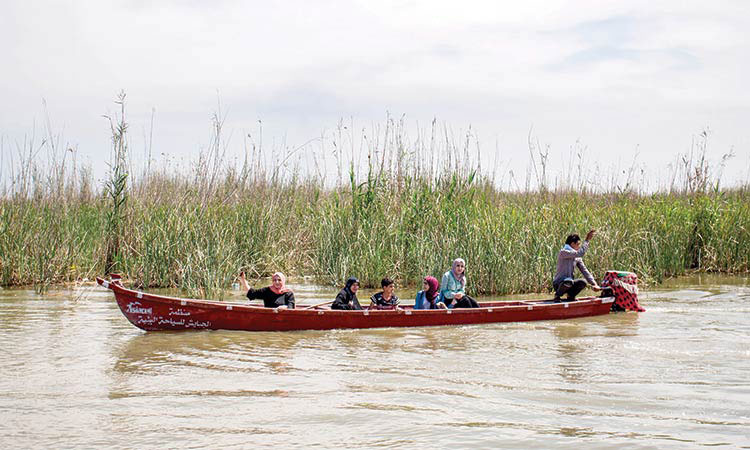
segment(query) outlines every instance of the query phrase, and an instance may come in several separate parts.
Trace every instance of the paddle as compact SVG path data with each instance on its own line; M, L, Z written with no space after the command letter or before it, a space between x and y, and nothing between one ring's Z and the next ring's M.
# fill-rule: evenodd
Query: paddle
M313 305L307 307L302 309L311 309L328 304L332 303L336 300L330 300L332 301L328 301Z

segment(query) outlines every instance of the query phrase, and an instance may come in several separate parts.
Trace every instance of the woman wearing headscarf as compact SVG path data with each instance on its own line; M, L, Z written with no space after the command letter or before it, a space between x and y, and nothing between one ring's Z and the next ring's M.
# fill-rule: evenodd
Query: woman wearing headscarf
M239 281L242 288L248 291L246 295L249 300L260 299L264 301L264 306L268 308L288 309L294 309L295 305L295 300L293 291L286 286L286 278L284 274L280 272L274 273L271 278L272 284L266 287L258 289L251 289L246 279L244 272L240 272Z
M462 258L457 258L453 261L451 269L444 274L441 281L441 291L442 301L437 305L442 308L448 307L451 308L479 308L478 303L472 298L465 294L466 281L465 270L465 262Z
M423 280L423 290L419 291L415 299L414 309L438 309L439 287L438 280L432 276L426 276Z
M330 309L347 310L363 310L356 295L359 288L359 283L358 279L354 277L350 277L346 282L345 287L341 290L332 304Z

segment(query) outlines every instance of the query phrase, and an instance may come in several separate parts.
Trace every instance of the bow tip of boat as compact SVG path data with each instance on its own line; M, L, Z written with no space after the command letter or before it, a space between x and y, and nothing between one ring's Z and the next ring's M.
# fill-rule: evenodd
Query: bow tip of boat
M110 274L109 280L97 276L96 279L97 284L106 288L111 289L113 284L121 284L121 279L122 279L121 275L117 274Z

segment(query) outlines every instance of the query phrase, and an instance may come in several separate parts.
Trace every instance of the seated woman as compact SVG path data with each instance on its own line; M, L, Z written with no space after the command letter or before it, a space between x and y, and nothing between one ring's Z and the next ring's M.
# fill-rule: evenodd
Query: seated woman
M251 289L246 279L243 271L239 276L239 282L242 288L247 290L247 296L249 300L259 299L263 300L264 306L268 308L288 309L294 309L295 305L295 300L293 291L285 286L286 278L284 274L280 272L274 273L271 278L272 284L270 286L259 289Z
M356 295L359 288L359 282L357 278L351 277L346 282L345 287L341 290L332 304L330 309L345 310L363 310Z
M479 308L478 303L472 298L465 294L466 279L465 272L465 260L458 258L452 262L452 268L443 275L441 283L441 295L443 301L438 303L438 307L445 308Z
M376 293L371 296L371 303L368 309L389 310L394 309L398 309L399 298L394 293L394 281L388 278L382 278L381 283L382 291Z
M423 290L418 292L415 301L414 309L438 309L437 302L439 298L439 284L437 279L432 276L426 276L423 280Z

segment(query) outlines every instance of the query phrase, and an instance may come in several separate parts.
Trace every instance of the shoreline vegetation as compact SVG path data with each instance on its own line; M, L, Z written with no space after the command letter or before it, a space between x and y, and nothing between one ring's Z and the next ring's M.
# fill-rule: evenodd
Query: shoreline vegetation
M364 287L376 286L385 275L403 285L418 285L424 275L441 276L456 256L466 259L470 293L479 295L549 292L557 253L568 233L599 230L586 259L587 267L599 278L609 269L634 271L648 285L692 271L742 273L750 271L750 186L720 189L721 169L731 155L725 155L718 168L710 165L706 157L706 141L699 138L695 153L681 157L681 172L673 176L672 189L654 193L639 193L629 184L596 192L574 182L548 188L544 152L528 140L535 187L511 192L499 189L496 176L484 174L468 139L455 141L442 135L435 124L416 140L409 140L400 121L387 119L379 139L364 144L365 158L344 158L341 138L329 150L337 164L316 163L309 176L290 166L299 148L276 154L250 144L241 163L226 162L221 113L213 116L211 144L188 172L152 166L150 157L142 169L135 170L129 152L124 93L118 97L119 112L109 119L112 133L110 167L106 182L98 189L89 169L82 167L51 136L40 144L24 143L18 147L19 160L0 184L0 286L32 285L39 293L54 285L118 271L138 288L179 288L192 297L223 298L240 270L258 278L280 270L292 276L313 276L319 283L338 284L355 274ZM44 162L38 155L41 148L48 149ZM334 186L326 179L336 171Z

